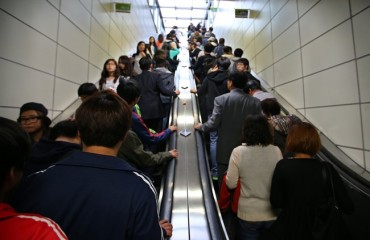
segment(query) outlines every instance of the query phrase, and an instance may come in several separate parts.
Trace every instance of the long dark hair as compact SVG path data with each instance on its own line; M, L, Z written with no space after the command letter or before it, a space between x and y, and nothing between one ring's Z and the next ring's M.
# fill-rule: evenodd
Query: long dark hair
M120 75L119 68L116 60L112 58L108 59L107 59L104 64L103 69L101 73L101 77L99 81L99 89L102 90L103 84L106 83L106 78L109 77L109 73L106 69L107 64L112 61L116 65L116 69L114 73L114 83L116 83Z
M128 56L124 55L123 55L119 57L118 63L121 63L125 65L125 68L123 69L120 68L120 74L125 77L131 77L132 75L132 70L133 68L131 60Z

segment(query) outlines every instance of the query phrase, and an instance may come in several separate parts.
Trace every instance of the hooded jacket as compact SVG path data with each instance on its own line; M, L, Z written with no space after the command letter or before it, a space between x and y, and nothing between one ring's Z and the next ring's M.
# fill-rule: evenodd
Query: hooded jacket
M39 142L33 145L28 162L26 163L26 167L24 173L25 177L26 176L39 171L47 168L73 151L77 150L81 150L81 145L76 144L62 141L54 141L43 138Z
M215 97L219 96L228 92L229 92L227 88L227 81L229 76L229 72L227 71L221 70L217 70L217 71L209 73L204 80L201 86L197 91L198 95L206 95L207 113L208 115L212 114L213 109L214 105L214 101Z

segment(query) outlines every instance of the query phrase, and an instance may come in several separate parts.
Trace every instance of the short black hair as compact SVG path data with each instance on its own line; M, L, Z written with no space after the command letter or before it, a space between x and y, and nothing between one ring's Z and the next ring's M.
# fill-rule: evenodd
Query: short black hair
M237 47L234 51L234 56L237 57L241 57L243 54L244 53L242 49L238 48Z
M82 142L86 146L101 146L109 148L115 147L119 142L124 140L125 135L131 126L131 117L132 111L128 104L114 92L110 90L104 90L96 94L95 94L82 103L77 110L75 117Z
M281 109L280 105L276 99L270 98L268 98L261 101L261 106L263 113L267 116L272 116L279 115L281 111Z
M212 52L215 47L210 43L206 43L204 46L204 51L210 53Z
M224 46L223 50L224 52L225 53L232 54L232 47L230 46Z
M236 63L241 63L246 66L249 66L249 60L246 58L241 58L237 60Z
M246 84L246 79L247 81L248 77L247 73L243 72L236 71L232 71L229 76L229 80L232 81L234 87L242 89L244 89Z
M147 57L142 57L139 61L140 68L143 70L149 70L150 67L153 62L152 58L149 56L145 56Z
M2 191L5 183L5 179L11 169L13 166L16 170L23 171L25 163L30 151L31 145L31 140L28 134L23 130L19 124L11 120L6 118L0 117L0 150L1 154L0 159L0 191Z
M54 125L54 127L50 130L49 137L50 140L54 140L62 136L72 138L76 137L78 135L78 131L77 124L75 120L67 119L68 120L63 120Z
M248 115L244 121L243 134L242 142L246 143L248 146L252 146L259 145L266 146L272 143L273 142L273 138L271 128L269 123L268 122L266 117L261 114L258 114L254 115Z
M123 83L118 85L117 90L118 95L123 99L129 104L130 104L141 95L141 89L137 85L132 82L128 82L123 84Z
M229 67L231 63L230 59L226 57L221 57L217 58L217 65L219 70L221 70L226 71Z
M93 95L93 94L98 92L98 90L95 84L87 82L82 84L81 84L78 89L78 95L79 97L84 96L88 96Z

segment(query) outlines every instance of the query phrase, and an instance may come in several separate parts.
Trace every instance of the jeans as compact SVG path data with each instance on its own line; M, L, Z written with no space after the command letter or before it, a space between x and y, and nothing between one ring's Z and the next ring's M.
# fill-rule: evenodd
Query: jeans
M210 143L210 161L212 177L218 177L218 169L216 155L217 144L218 136L218 132L216 131L214 131L209 133Z
M245 221L238 218L239 223L238 236L240 240L257 240L261 232L269 228L273 224L274 220L270 221L263 221L255 222Z

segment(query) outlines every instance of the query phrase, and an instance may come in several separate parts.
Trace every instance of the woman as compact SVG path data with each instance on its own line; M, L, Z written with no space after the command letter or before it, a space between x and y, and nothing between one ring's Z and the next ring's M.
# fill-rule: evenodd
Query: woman
M286 152L294 153L292 158L284 159L280 161L276 166L272 180L270 201L272 206L277 209L282 209L278 218L272 226L264 235L261 239L308 240L313 240L312 227L316 212L320 203L326 200L332 192L329 179L324 181L323 172L323 163L314 158L321 148L320 136L314 126L309 123L302 122L294 124L290 129L286 141ZM349 213L353 211L353 205L348 195L340 177L333 167L329 164L327 164L331 171L335 194L338 206L341 211L345 213ZM341 227L337 229L339 235L332 239L350 239L347 232L342 231L346 228Z
M147 46L147 52L151 57L152 58L153 58L155 53L158 49L155 39L153 36L150 36L148 45Z
M132 74L132 65L131 60L128 56L124 55L121 55L118 60L118 64L120 72L120 76L122 77L127 81L131 78Z
M119 83L119 79L120 77L118 65L115 59L110 58L105 61L104 65L99 82L99 90L104 90L109 89L114 91L115 93Z
M139 64L140 59L147 56L146 51L147 53L147 47L144 41L139 41L137 45L137 50L135 54L133 54L134 61L134 65L133 74L134 76L138 75L142 73L142 71Z
M226 184L231 189L235 189L240 178L241 190L238 205L237 215L239 223L238 235L240 240L249 239L247 240L258 239L259 233L271 226L277 215L273 211L269 201L271 180L276 163L283 157L278 147L272 145L272 136L269 124L263 115L250 115L245 120L243 132L243 141L242 145L235 148L231 155L226 178Z
M159 34L157 40L156 44L159 50L160 49L161 49L163 45L164 41L164 37L163 34Z

